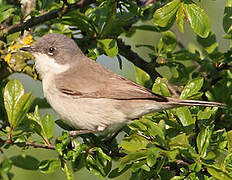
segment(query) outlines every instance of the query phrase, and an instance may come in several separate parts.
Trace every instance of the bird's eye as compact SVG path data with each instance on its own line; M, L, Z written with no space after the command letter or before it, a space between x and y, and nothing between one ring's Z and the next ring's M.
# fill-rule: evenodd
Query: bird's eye
M50 46L48 54L51 55L53 55L55 48L51 47Z

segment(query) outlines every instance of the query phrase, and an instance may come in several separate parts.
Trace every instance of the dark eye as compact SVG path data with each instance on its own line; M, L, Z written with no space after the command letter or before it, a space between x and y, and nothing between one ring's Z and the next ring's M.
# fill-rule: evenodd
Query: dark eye
M53 55L55 48L51 47L49 49L49 53L47 54L52 55Z

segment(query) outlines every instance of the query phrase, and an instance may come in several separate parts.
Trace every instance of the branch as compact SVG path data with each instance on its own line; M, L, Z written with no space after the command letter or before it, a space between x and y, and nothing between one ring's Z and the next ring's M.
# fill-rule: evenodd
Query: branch
M55 150L55 146L53 145L49 145L37 144L33 142L26 142L25 146L31 147L38 148L48 149ZM15 143L10 141L4 140L0 138L0 142L4 144L8 144L15 145Z
M95 0L80 0L79 2L71 4L64 4L64 6L62 8L51 11L41 16L35 17L33 17L22 23L20 23L14 24L1 30L0 31L0 37L4 37L10 34L21 31L26 30L32 27L47 21L58 17L61 17L68 12L69 12L76 9L87 6L97 1Z
M117 43L119 50L119 54L120 54L124 57L129 61L131 62L136 66L140 68L146 72L147 73L148 73L152 80L154 82L157 77L162 77L162 75L158 73L155 69L156 68L156 64L152 62L147 62L143 59L136 53L131 50L131 46L125 44L122 40L123 39L119 39L118 38ZM177 92L177 90L172 84L168 83L167 85L169 90L171 93L173 95L177 97L179 96Z
M153 81L158 77L163 77L155 70L156 66L155 64L151 62L147 62L143 59L136 53L131 50L131 46L127 45L120 39L119 40L118 38L117 43L119 49L119 53L136 66L140 68L149 74L151 78Z

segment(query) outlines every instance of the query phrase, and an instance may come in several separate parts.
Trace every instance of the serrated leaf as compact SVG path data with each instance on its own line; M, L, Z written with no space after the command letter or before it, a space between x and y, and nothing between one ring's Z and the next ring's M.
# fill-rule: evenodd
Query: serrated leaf
M155 11L155 12L153 16L153 21L155 25L162 27L166 27L170 28L174 22L176 17L176 13L180 5L180 0L174 0Z
M18 80L14 79L14 80L8 82L4 90L4 103L6 110L8 118L8 120L11 126L15 128L19 125L25 116L29 109L32 101L31 93L28 93L24 95L24 90L22 85Z
M178 27L181 33L182 32L183 34L184 30L184 19L185 15L184 12L183 3L181 3L176 15L176 22Z
M203 84L204 81L203 78L196 78L191 80L185 85L185 86L182 92L181 93L180 99L181 97L181 99L185 99L190 97L193 96L198 93L198 92L201 88Z
M41 121L43 131L47 139L48 137L48 139L52 138L54 127L54 123L53 116L51 114L48 114L44 115Z
M60 160L44 160L40 162L39 167L40 172L47 174L54 172L57 168L61 167L61 163Z
M163 53L172 52L174 50L175 50L177 42L176 40L176 36L173 32L169 31L165 31L167 32L162 32L162 37L161 37L159 42L158 45L158 51L159 53Z
M142 149L145 149L147 145L149 142L149 141L142 137L136 134L133 134L128 137L123 138L123 139L120 145L123 149L134 152L135 151Z
M14 156L10 158L11 161L13 165L23 169L30 170L36 170L38 169L39 161L34 157L29 155L21 154L23 155Z
M189 107L181 107L176 109L176 113L181 122L184 127L185 127L195 124L195 118L193 118L189 109L187 108Z
M98 47L102 48L107 55L108 56L112 58L116 56L118 53L118 48L116 40L112 39L105 39L101 40L98 40Z
M186 17L191 26L191 27L196 34L203 38L206 38L208 35L210 31L210 23L208 15L205 13L203 9L202 9L198 6L191 0L186 0L183 5Z

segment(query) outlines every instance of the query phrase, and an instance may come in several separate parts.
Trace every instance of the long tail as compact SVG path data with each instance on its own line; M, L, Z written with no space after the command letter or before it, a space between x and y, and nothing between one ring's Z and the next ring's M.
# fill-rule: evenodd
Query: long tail
M200 101L196 100L189 100L179 99L171 98L167 98L170 103L173 104L179 105L182 106L199 106L214 107L225 107L226 105L227 104L215 102Z

